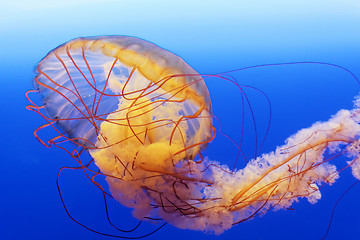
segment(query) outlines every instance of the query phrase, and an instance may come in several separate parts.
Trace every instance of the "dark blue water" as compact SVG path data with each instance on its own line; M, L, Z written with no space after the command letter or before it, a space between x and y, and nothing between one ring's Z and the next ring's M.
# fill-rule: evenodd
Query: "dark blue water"
M1 99L2 149L0 181L2 190L0 200L0 239L111 239L90 232L71 221L64 211L56 186L56 177L59 169L64 166L77 166L65 152L55 149L46 149L33 137L33 131L44 122L38 115L24 109L28 103L24 95L32 86L35 66L48 51L73 38L81 36L116 34L137 36L153 42L179 55L201 74L213 74L258 64L305 61L327 62L343 66L360 76L360 30L359 4L355 1L320 1L315 5L309 1L260 1L255 4L247 4L230 1L223 3L216 1L177 1L173 2L154 1L150 4L145 1L106 1L99 3L92 1L66 1L54 3L38 0L30 4L25 1L15 1L8 3L0 3L0 29L2 36L0 43ZM320 120L326 120L340 109L352 107L352 98L360 92L360 87L348 72L334 67L312 64L266 67L236 72L235 77L240 84L255 87L265 92L271 101L272 111L271 127L260 153L271 151L293 133ZM313 206L304 199L293 205L294 210L283 210L272 212L234 227L220 236L215 236L166 226L148 239L204 239L320 239L326 230L333 206L340 196L355 180L347 170L334 185L322 187L322 199ZM70 171L63 174L60 182L68 207L76 218L93 228L117 234L107 226L102 195L80 172ZM240 130L239 92L233 85L215 78L207 80L215 114L221 118L223 131L236 138ZM347 193L336 209L331 228L327 239L359 239L359 208L360 184ZM220 136L209 145L206 154L212 159L230 164L234 162L236 152L229 142ZM256 91L248 90L257 121L259 140L263 138L269 114L266 99ZM111 216L118 225L126 227L136 224L129 210L111 202ZM253 130L249 127L244 145L249 159L255 155ZM138 231L140 235L151 230L154 226L146 225ZM338 159L338 166L345 166L344 159ZM44 137L50 137L50 133L44 132ZM241 160L238 167L244 166Z

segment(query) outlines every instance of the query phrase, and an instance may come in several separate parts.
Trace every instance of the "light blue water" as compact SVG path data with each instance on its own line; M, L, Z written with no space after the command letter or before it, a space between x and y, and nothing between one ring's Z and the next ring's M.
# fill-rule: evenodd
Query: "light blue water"
M61 166L74 166L73 160L60 150L44 148L33 136L33 131L44 122L35 114L24 109L27 104L24 93L32 88L33 68L49 50L75 37L110 34L130 35L144 38L179 55L200 73L217 73L257 64L302 61L313 61L328 62L345 67L360 77L360 29L360 4L356 1L319 1L315 4L310 1L256 1L249 3L238 1L153 1L101 1L58 1L14 1L0 3L0 45L1 97L2 149L0 182L2 187L0 202L0 239L111 239L89 232L71 221L63 210L56 186L56 175ZM282 144L286 137L318 120L326 120L340 109L352 107L352 98L360 92L360 87L348 73L333 67L306 64L300 65L259 68L236 73L237 82L259 88L267 94L272 104L272 121L270 131L261 152L267 152ZM303 200L293 206L295 211L287 210L272 212L234 227L220 236L206 235L199 232L176 229L169 225L148 239L196 239L278 239L320 239L326 229L331 211L337 199L355 180L348 171L344 171L335 185L322 188L323 198L314 206ZM107 230L102 197L80 172L64 173L61 183L68 206L76 217L95 229ZM220 117L225 131L236 137L239 127L238 92L233 86L218 79L207 81L213 104L214 113ZM332 226L327 239L359 239L359 211L360 185L346 195L336 210ZM208 146L206 153L212 159L229 163L233 161L235 151L227 141L220 137ZM249 91L258 122L259 136L263 136L268 112L263 96ZM112 214L113 220L123 226L135 223L128 210L114 204ZM253 136L248 135L247 157L253 156ZM140 233L152 228L147 225ZM339 166L345 166L339 158Z

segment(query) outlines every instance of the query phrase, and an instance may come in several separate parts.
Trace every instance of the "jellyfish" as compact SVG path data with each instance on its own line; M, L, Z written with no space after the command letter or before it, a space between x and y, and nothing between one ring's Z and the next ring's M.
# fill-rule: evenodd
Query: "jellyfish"
M123 205L132 209L133 216L138 219L162 219L175 227L220 234L235 225L265 213L272 209L286 209L301 198L305 198L311 203L316 203L321 197L320 188L322 184L333 184L339 177L339 171L331 160L341 155L349 157L347 164L356 179L360 179L360 97L355 97L353 109L337 111L329 120L316 123L299 131L286 139L284 144L271 152L256 156L242 169L231 169L227 165L203 156L203 151L216 136L218 130L214 127L211 98L204 80L208 75L199 74L177 55L139 38L124 36L100 36L74 39L52 50L41 60L36 69L37 73L34 83L36 90L29 91L27 95L31 104L27 108L41 115L47 122L34 131L35 137L47 147L55 146L68 152L84 168L88 167L81 162L81 155L87 152L100 171L94 174L104 176L108 186L102 188L94 177L90 179L103 191L108 188L110 196ZM52 128L57 135L46 142L38 134L43 128ZM42 99L43 105L36 105L28 95L33 92L38 93ZM70 149L61 145L68 142L72 143Z

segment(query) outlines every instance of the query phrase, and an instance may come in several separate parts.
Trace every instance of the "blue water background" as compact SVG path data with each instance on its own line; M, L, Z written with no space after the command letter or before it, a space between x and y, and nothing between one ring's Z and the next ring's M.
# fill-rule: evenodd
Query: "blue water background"
M32 88L35 66L48 51L75 37L114 34L136 36L150 41L179 55L200 73L213 74L258 64L303 61L327 62L343 66L360 76L360 4L358 0L310 1L212 1L164 1L160 0L148 1L91 1L64 0L60 1L16 1L0 1L0 64L1 130L0 187L0 239L112 239L89 232L71 221L63 209L56 186L57 171L63 166L77 166L66 153L57 149L46 149L33 137L33 131L44 122L38 115L24 109L27 103L25 92ZM346 72L333 67L307 64L288 66L267 67L237 72L236 77L240 84L260 88L270 98L272 106L272 119L270 132L260 152L271 151L298 130L320 120L325 120L340 109L352 107L352 99L360 90L359 84ZM177 229L168 225L148 239L313 239L320 239L327 227L333 206L339 197L355 180L347 169L333 186L322 188L322 199L315 205L311 205L304 199L293 205L294 210L272 211L263 216L236 226L219 236L209 235L200 232ZM69 208L75 217L95 229L117 234L107 227L101 193L79 172L66 172L62 178L61 185ZM236 139L240 130L240 120L239 91L232 85L219 79L209 79L207 82L212 99L215 114L221 118L224 130ZM360 185L351 190L343 199L336 210L328 239L360 239L360 205ZM209 158L226 163L233 163L236 154L232 144L220 136L205 150ZM249 94L257 121L259 139L263 138L268 118L268 109L263 96L250 89ZM112 219L121 226L127 227L135 224L130 211L116 204L112 204ZM254 157L254 140L252 128L249 126L244 147L248 158ZM140 235L151 229L151 225L139 230ZM338 159L339 167L345 166L344 159Z

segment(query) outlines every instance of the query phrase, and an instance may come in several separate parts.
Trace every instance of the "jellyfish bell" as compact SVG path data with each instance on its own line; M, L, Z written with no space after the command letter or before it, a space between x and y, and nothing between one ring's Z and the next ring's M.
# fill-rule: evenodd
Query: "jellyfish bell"
M54 118L61 118L58 122L66 132L87 147L93 145L97 137L97 131L105 114L112 114L121 103L123 108L127 107L132 108L129 114L135 115L147 107L152 113L156 112L165 116L151 116L155 118L165 119L166 113L161 111L165 108L159 103L170 105L168 109L181 110L186 115L191 116L197 107L203 109L203 114L211 115L211 104L209 94L205 84L200 75L188 65L179 57L149 42L134 37L116 36L107 36L103 37L79 38L60 46L49 53L38 65L38 73L35 84L43 98L47 113ZM200 121L207 122L200 125L201 129L210 127L212 119L208 118L191 119L188 123L196 124ZM204 139L209 135L189 128L196 137L203 135ZM99 115L99 117L89 121L89 110L94 111L93 115ZM144 114L144 120L152 114ZM150 108L159 105L153 111ZM70 121L76 118L80 121ZM121 97L123 101L116 99ZM139 138L138 134L134 134Z
M227 166L202 156L202 151L217 133L213 125L212 106L208 90L202 77L178 56L151 43L134 37L116 36L77 38L52 50L38 65L35 86L45 105L38 106L32 102L28 108L42 115L48 123L36 130L35 134L44 127L52 126L60 134L48 142L58 147L62 141L70 141L89 152L108 184L112 197L124 205L133 209L133 216L139 219L150 218L161 218L179 228L204 231L219 234L237 224L273 209L287 208L300 198L306 198L313 204L321 198L319 185L323 183L332 184L339 176L339 172L330 161L334 156L345 154L351 158L347 165L352 168L353 175L359 179L359 140L360 133L359 100L352 110L341 110L327 121L319 122L294 134L274 151L254 158L243 169L230 170ZM63 131L56 127L55 122Z

